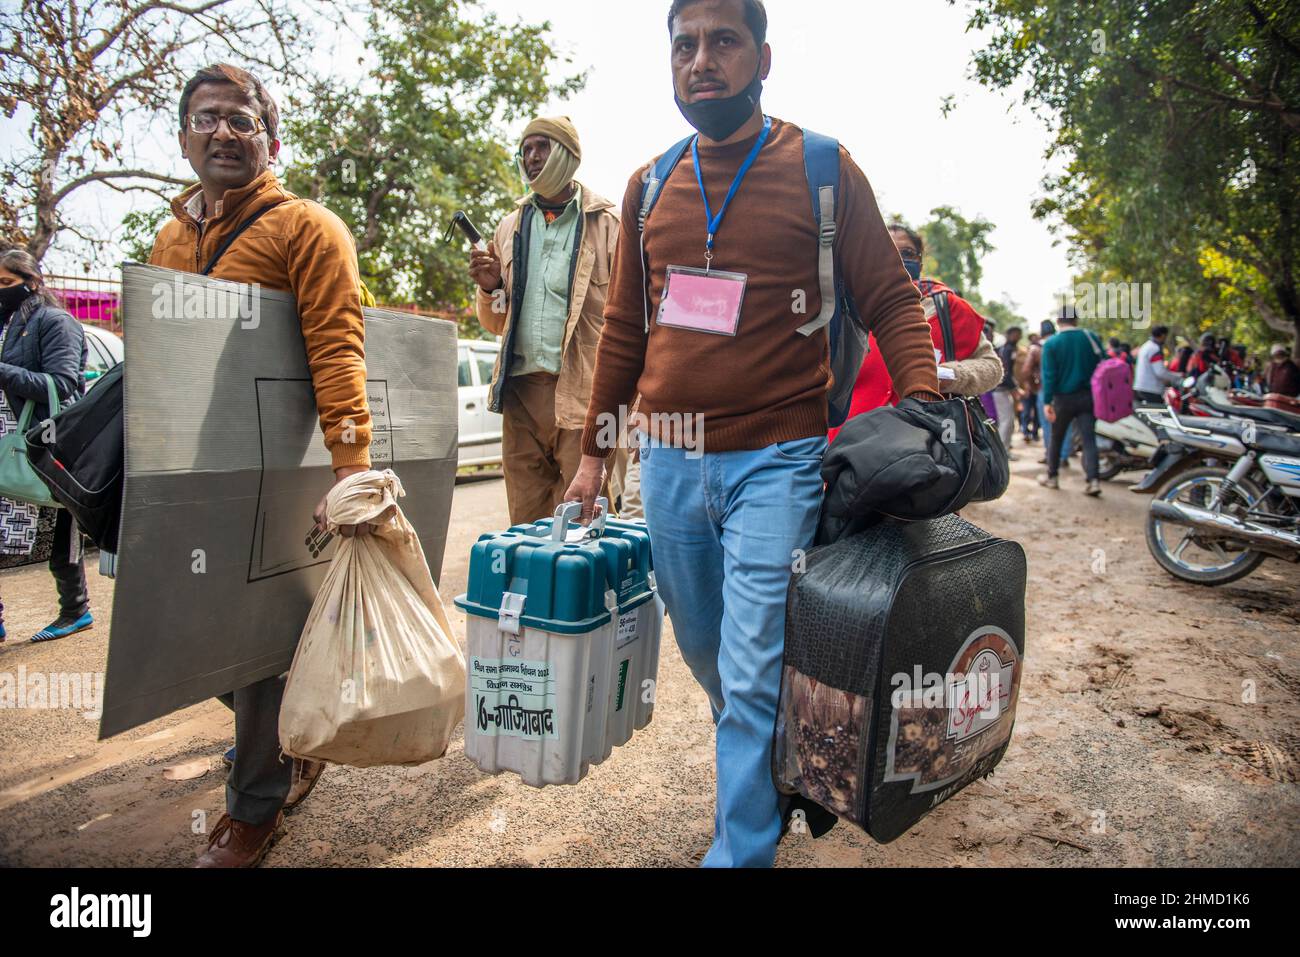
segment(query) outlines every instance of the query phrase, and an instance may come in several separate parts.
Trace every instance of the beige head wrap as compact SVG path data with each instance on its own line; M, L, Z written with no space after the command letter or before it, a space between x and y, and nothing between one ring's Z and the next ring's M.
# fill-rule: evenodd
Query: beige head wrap
M544 135L552 141L552 150L548 161L535 179L529 181L521 160L520 171L524 181L538 196L551 197L559 195L572 182L581 162L581 146L575 126L566 116L534 119L524 132L521 142L534 135Z

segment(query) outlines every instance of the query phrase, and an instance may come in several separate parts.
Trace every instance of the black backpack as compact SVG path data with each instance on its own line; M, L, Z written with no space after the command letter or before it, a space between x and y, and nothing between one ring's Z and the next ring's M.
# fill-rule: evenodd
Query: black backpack
M124 481L123 376L125 364L118 364L104 375L85 396L53 417L53 429L48 431L44 424L31 428L25 436L30 464L49 488L54 499L67 509L83 532L101 549L117 553ZM45 443L44 436L51 431L55 441Z

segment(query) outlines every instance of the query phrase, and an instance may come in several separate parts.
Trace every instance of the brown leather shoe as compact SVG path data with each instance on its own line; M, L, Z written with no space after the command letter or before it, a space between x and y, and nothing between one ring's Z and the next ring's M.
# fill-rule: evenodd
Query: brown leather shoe
M293 759L293 766L291 787L284 805L284 813L292 813L311 792L320 778L325 767L325 763L306 759Z
M283 822L283 813L279 812L273 820L263 825L254 825L232 819L228 813L223 814L212 833L208 848L197 860L194 867L202 869L255 868L264 858L274 843Z

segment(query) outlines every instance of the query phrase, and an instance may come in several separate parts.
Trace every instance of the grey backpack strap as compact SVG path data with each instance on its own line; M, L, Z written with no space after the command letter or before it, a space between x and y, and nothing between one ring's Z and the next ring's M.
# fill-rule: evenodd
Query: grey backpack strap
M818 316L796 330L806 338L829 325L836 312L834 241L837 229L835 217L835 188L831 186L821 186L818 191L820 215L818 268L821 299L821 310Z
M837 232L836 213L836 194L840 179L840 147L837 140L809 130L803 130L805 171L819 237L818 266L821 306L819 315L798 329L799 334L807 337L830 325L839 310L834 244Z

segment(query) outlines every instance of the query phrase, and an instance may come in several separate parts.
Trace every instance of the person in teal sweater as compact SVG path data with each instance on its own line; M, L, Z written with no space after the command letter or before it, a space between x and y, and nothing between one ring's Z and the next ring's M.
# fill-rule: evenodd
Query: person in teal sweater
M1091 382L1093 372L1106 355L1101 341L1094 333L1078 328L1077 317L1073 309L1062 310L1059 333L1046 341L1042 355L1042 398L1047 419L1052 423L1050 448L1047 457L1048 472L1038 480L1045 488L1058 489L1063 440L1073 423L1082 439L1087 495L1096 497L1101 495Z

